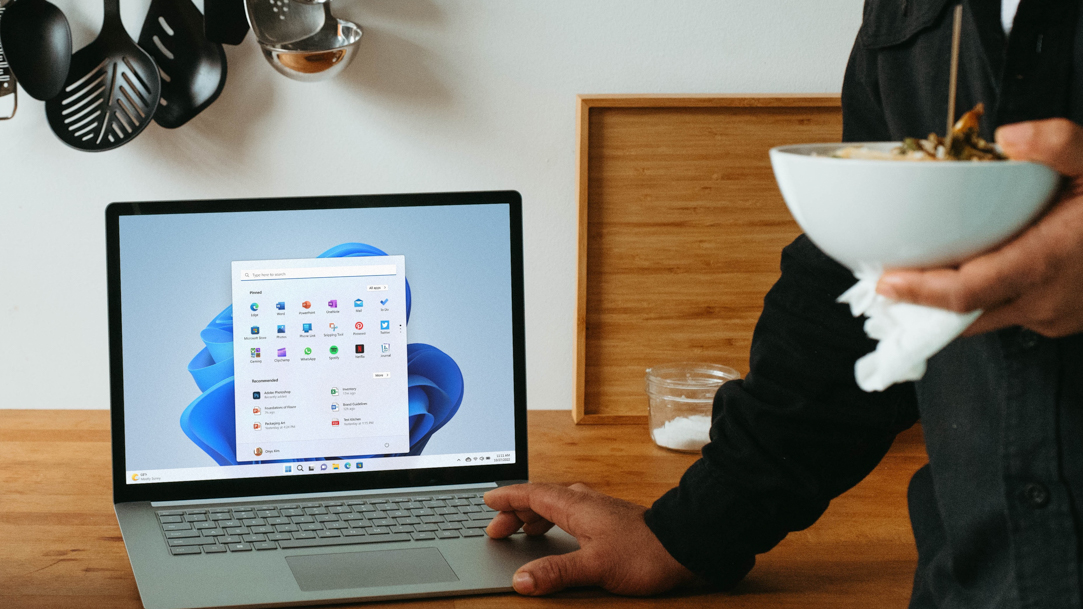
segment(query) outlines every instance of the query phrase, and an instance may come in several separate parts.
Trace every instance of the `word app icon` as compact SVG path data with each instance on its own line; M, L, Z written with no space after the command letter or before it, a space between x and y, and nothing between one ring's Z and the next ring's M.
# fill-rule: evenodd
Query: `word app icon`
M333 322L331 322L330 324L329 322L329 327L333 333L334 332L337 331L338 326Z
M389 330L390 328L390 321L388 320L382 320L380 323L380 329L383 330Z
M361 330L364 328L364 324L361 322L359 321L355 323L355 329L360 331Z
M277 302L276 305L276 309L279 310L285 310L285 302Z
M337 300L329 300L328 303L328 308L332 308L333 309L338 307L338 305Z
M252 303L250 306L250 310L254 312L257 311L258 311L259 307L258 303Z
M304 333L308 333L312 331L312 324L310 323L307 323L303 324L303 331Z
M357 308L361 308L365 305L364 304L362 299L355 299L354 303L354 307Z
M312 305L310 301L304 301L301 306L305 309L310 309Z

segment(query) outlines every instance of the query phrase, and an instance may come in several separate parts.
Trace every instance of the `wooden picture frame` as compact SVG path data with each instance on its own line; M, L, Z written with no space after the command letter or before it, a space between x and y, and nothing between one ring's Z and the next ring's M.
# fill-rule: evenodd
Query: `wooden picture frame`
M841 107L839 95L582 95L578 97L578 266L574 420L581 424L643 424L647 419L648 403L643 386L646 367L680 360L726 364L745 375L752 330L762 308L762 297L778 277L779 251L801 232L788 213L775 184L767 153L775 145L841 140Z

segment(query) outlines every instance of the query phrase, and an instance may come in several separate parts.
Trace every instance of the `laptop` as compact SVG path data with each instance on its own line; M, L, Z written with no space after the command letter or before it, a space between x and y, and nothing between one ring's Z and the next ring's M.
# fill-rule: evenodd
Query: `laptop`
M575 539L558 529L540 538L489 539L483 531L495 513L481 500L485 490L528 480L521 198L517 192L460 193L200 201L113 203L106 209L114 506L142 601L147 608L285 606L509 591L514 570L534 558L576 550Z

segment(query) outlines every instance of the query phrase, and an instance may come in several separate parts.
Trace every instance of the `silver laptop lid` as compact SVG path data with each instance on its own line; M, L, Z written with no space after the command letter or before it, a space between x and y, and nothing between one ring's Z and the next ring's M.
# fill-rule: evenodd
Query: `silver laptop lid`
M477 483L527 478L521 199L516 191L184 202L114 203L106 209L107 228L114 502L199 499Z

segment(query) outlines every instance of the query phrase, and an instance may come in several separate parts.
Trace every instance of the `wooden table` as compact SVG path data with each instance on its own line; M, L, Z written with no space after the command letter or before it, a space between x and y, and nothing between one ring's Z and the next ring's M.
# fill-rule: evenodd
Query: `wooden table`
M0 411L0 607L11 609L46 607L141 607L138 593L111 504L109 419L106 411ZM792 534L773 551L760 557L754 572L731 593L686 592L653 599L627 599L592 590L577 590L545 599L528 599L509 594L386 604L395 608L620 606L822 608L906 607L916 558L905 502L906 485L912 473L927 461L919 427L903 434L879 467L865 481L835 501L822 519L808 530ZM529 414L531 473L535 481L570 483L580 481L618 497L647 504L673 486L696 457L658 449L650 441L645 428L637 425L575 426L568 411L534 411Z

